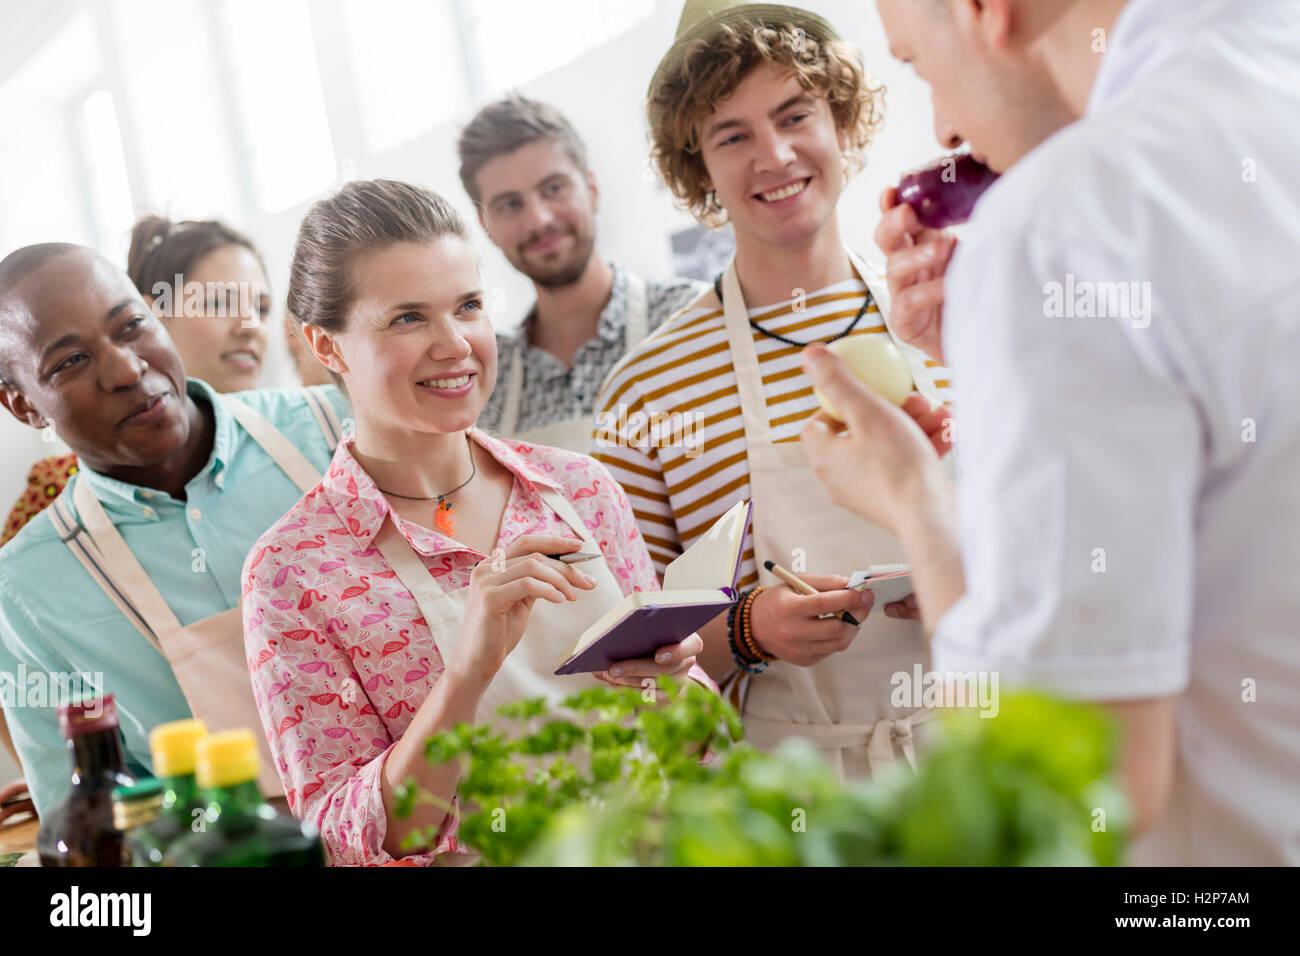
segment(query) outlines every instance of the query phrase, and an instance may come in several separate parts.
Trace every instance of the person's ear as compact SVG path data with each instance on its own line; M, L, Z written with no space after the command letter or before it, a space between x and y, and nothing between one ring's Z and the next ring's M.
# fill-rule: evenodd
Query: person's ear
M600 193L596 177L593 171L588 170L586 174L588 188L590 192L593 212L598 212L599 208L599 199Z
M34 429L39 430L43 429L48 423L46 416L37 411L23 391L14 385L0 385L0 401L16 419Z
M957 5L968 24L976 30L988 48L994 50L1007 50L1014 25L1015 13L1012 8L1011 0L965 0Z
M301 330L305 341L318 361L327 368L337 373L342 374L349 371L335 338L332 334L317 326L307 323L302 323Z

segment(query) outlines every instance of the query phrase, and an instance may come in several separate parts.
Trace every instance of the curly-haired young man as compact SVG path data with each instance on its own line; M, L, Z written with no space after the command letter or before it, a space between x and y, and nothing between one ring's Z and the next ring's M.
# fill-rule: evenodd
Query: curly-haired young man
M858 54L824 19L792 6L687 2L676 39L651 81L647 105L654 164L679 201L703 223L732 225L738 253L713 290L668 322L613 369L596 404L595 453L628 491L648 546L661 571L739 498L753 498L753 526L742 555L738 611L700 630L706 646L700 660L717 678L744 676L732 684L749 739L766 748L789 736L805 736L828 753L844 775L859 776L911 754L911 727L929 713L892 694L896 675L926 666L926 645L910 608L899 603L857 625L871 610L871 594L847 590L844 574L866 562L887 563L903 559L896 539L834 507L812 474L798 439L803 424L818 406L810 382L799 365L802 346L849 336L893 338L885 318L884 283L843 246L835 206L882 120L883 90L866 77ZM900 341L922 394L942 402L946 373ZM822 593L804 595L770 576L765 561L787 566ZM762 584L751 604L743 598Z

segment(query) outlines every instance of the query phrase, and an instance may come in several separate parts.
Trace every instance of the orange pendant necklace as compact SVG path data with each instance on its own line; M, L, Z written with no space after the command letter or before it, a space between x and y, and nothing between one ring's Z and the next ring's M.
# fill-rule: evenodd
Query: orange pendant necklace
M454 537L454 528L453 507L447 499L452 494L464 488L476 475L476 462L473 452L473 444L467 430L466 439L471 465L471 474L467 479L455 488L445 493L427 497L406 496L379 488L383 494L407 500L428 501L436 501L437 505L433 515L436 529L449 537Z
M434 513L435 527L450 537L454 537L454 526L453 511L451 505L439 496L438 505Z

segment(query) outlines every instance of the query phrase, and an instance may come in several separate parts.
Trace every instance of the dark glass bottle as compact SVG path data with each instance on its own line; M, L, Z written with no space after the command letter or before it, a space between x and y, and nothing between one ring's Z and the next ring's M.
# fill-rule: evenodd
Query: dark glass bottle
M65 739L72 766L71 789L66 797L42 816L37 843L38 855L42 866L120 866L122 862L123 834L114 826L112 794L115 787L133 785L135 780L126 770L113 695L107 694L59 707L60 730Z
M151 820L131 830L127 837L126 846L132 867L162 866L167 849L173 842L192 831L196 825L206 826L206 808L201 798L195 776L197 744L207 733L204 722L191 718L157 726L149 736L154 772L162 783L161 804L157 813Z
M207 808L206 821L197 832L190 832L174 842L164 856L164 866L324 866L326 862L323 846L313 826L280 813L265 802L257 786L258 748L251 730L232 730L206 736L198 744L196 775Z

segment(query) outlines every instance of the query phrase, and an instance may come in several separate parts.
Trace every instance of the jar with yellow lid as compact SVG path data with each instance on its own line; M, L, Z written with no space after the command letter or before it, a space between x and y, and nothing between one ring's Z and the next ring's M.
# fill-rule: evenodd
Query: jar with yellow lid
M201 827L175 840L164 856L164 865L187 866L325 866L324 848L314 827L279 812L265 802L257 785L259 766L257 741L250 730L231 730L208 735L197 742L195 775L206 809Z

